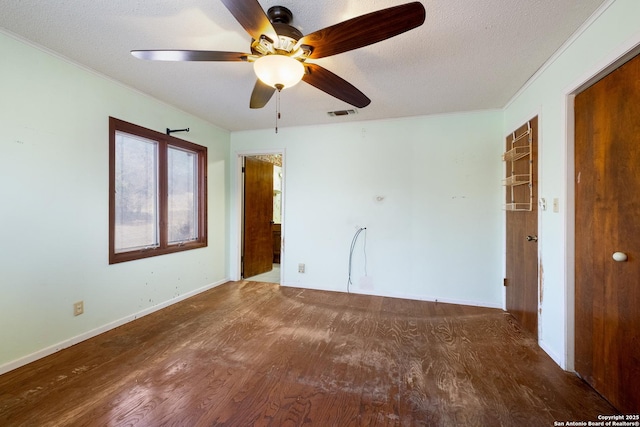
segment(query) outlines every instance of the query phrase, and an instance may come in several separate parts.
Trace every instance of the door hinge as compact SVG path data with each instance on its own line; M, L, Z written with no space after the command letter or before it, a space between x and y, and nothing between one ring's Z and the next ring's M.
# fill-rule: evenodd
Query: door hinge
M503 280L503 286L507 287L508 285L508 280L509 279L505 278Z
M245 173L245 169L246 169L243 165L241 172L244 173Z

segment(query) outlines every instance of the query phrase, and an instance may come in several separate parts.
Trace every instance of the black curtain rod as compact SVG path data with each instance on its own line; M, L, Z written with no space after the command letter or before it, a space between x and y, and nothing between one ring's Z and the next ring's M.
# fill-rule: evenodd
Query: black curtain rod
M189 132L189 128L182 129L178 129L172 130L168 128L166 128L166 134L169 135L172 133L177 132Z

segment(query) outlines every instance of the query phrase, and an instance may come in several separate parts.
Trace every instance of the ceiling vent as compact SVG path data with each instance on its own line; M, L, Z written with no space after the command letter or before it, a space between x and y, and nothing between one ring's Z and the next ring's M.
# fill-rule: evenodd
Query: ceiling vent
M357 110L355 109L349 109L347 110L343 110L331 111L327 113L328 115L332 117L341 116L353 115L357 114Z

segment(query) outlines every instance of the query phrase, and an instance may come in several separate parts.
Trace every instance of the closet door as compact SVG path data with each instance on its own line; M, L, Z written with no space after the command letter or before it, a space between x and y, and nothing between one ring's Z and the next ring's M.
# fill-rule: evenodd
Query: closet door
M640 56L639 55L575 97L575 193L576 197L575 238L575 370L621 412L638 414L640 406Z

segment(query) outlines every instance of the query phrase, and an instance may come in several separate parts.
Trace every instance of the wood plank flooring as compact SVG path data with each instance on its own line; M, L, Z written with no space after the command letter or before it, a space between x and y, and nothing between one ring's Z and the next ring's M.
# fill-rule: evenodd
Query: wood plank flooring
M554 426L554 421L597 420L598 414L616 414L615 410L575 375L561 371L509 314L493 309L280 287L276 284L241 281L228 283L23 367L0 376L0 426L438 426Z

